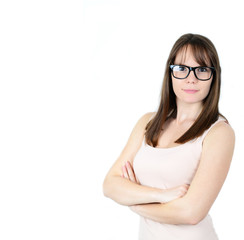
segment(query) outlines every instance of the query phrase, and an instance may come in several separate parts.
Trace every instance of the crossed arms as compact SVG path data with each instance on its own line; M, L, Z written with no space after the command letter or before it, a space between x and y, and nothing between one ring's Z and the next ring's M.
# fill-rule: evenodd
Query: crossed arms
M106 176L103 185L104 195L123 205L129 206L135 213L155 221L168 224L197 224L206 216L218 195L225 180L230 166L234 148L235 137L233 129L229 125L224 122L217 123L209 132L205 138L203 145L202 155L200 161L198 169L190 186L183 183L175 188L164 190L140 185L134 174L133 167L133 160L142 143L145 131L145 127L153 113L148 113L141 118L135 126L123 151Z

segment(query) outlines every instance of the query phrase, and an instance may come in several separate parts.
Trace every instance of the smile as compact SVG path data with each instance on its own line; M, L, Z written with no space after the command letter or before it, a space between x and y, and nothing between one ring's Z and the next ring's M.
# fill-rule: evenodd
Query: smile
M191 94L193 94L199 91L200 90L187 89L183 89L184 92Z

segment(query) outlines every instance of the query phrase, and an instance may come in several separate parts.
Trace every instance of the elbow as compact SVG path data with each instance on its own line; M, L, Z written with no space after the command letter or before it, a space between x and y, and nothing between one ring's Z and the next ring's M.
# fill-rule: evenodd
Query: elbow
M193 205L185 204L182 212L182 216L183 224L192 225L196 225L200 223L206 216L208 214L203 213L203 212L193 206Z
M103 195L106 197L110 198L114 200L115 194L116 196L116 191L114 181L114 179L110 177L106 177L104 180L102 187Z
M196 225L200 223L206 216L208 214L204 214L200 213L197 211L193 209L192 209L188 212L190 213L187 218L187 220L186 220L188 225Z
M188 219L187 222L188 225L196 225L202 220L200 220L197 218L192 217Z
M121 196L117 190L118 188L114 183L114 179L113 179L110 177L106 178L105 179L102 186L103 194L105 197L109 198L117 203L121 205L129 206L129 203L122 197Z
M103 194L105 197L109 197L110 196L109 191L109 185L107 180L105 177L105 179L102 186Z

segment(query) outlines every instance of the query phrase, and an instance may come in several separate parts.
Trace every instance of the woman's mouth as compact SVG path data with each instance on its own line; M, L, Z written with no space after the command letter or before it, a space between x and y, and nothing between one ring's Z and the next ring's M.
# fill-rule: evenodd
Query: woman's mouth
M199 91L200 90L188 89L183 89L184 92L191 94L193 94Z

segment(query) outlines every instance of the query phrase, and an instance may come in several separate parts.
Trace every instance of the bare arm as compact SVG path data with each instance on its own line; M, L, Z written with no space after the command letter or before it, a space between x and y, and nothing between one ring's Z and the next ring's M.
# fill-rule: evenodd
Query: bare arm
M233 155L235 139L234 132L230 126L225 123L218 123L209 132L204 141L202 154L199 166L197 171L187 193L184 197L175 200L165 204L156 204L138 205L131 207L132 210L140 215L158 222L169 224L198 224L208 213L219 193L227 175L231 162L232 157Z
M133 160L142 143L145 132L146 125L151 117L153 113L148 113L143 116L138 122L134 128L124 149L119 157L110 170L105 178L103 185L103 191L105 196L110 198L122 205L131 206L131 205L151 203L168 201L168 195L166 191L159 189L141 185L135 180L133 180L133 170L131 167L133 164ZM173 189L173 195L174 199L181 196L185 192L186 186L180 187L179 185L179 189ZM128 177L122 176L127 171Z
M146 125L151 117L153 113L148 113L141 117L134 128L131 134L127 143L119 157L110 170L105 178L103 185L103 191L105 196L110 198L120 204L129 206L130 205L145 203L149 203L158 202L158 195L160 195L160 189L156 189L140 185L121 176L122 172L122 168L124 164L128 161L132 166L134 157L139 149L142 143Z

